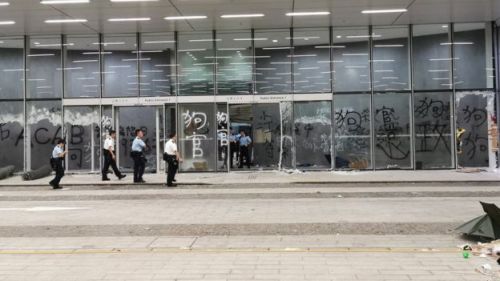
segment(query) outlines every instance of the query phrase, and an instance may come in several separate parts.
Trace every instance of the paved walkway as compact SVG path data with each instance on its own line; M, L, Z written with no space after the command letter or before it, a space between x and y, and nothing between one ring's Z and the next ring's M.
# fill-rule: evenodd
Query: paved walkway
M292 171L288 172L280 171L256 171L221 173L182 173L177 176L179 183L195 185L206 184L214 185L225 184L239 184L243 183L266 184L314 183L401 183L424 182L500 182L500 171L492 171L474 172L470 173L459 170L415 171L366 171L358 172L354 171L350 172L331 171L323 172L306 172ZM121 182L112 177L112 181L104 182L100 181L100 175L78 174L66 175L62 181L62 185L115 185L132 184L131 174ZM35 186L46 185L51 179L47 178L31 181L23 181L19 175L8 179L0 180L0 186ZM165 184L165 174L148 174L144 176L148 184Z

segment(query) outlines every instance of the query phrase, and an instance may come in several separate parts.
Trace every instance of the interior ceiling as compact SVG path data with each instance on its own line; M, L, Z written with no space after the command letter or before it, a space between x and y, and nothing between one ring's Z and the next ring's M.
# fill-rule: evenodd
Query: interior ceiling
M391 25L431 23L496 21L500 24L500 0L160 0L156 2L145 2L113 3L108 0L93 0L88 4L69 4L47 5L40 4L40 0L4 0L10 2L9 6L0 7L0 21L12 20L16 21L16 25L0 25L0 34L4 36L31 34L69 34L110 33L187 31L255 29L302 27L335 26ZM360 10L369 9L383 9L385 8L408 8L408 13L394 14L362 15ZM328 16L304 17L286 17L285 13L293 11L322 11L327 9L332 14ZM222 19L219 15L231 13L264 13L266 17L246 19ZM87 19L88 23L56 24L45 24L44 19L81 18ZM207 15L208 19L183 21L167 21L162 18L169 16L181 16L183 15ZM107 22L108 18L125 18L128 17L151 17L151 22Z

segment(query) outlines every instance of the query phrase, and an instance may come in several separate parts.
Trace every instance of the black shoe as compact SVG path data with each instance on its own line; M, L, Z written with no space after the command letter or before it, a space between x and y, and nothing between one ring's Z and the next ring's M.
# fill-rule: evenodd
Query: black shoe
M108 178L103 178L102 181L110 181L110 179Z
M138 182L141 183L146 183L146 181L142 179Z
M63 187L59 185L54 185L53 188L55 190L62 189Z
M177 182L174 178L172 181L173 182Z
M176 184L167 184L167 187L175 187L178 185Z
M120 180L126 177L126 175L121 175L117 178Z

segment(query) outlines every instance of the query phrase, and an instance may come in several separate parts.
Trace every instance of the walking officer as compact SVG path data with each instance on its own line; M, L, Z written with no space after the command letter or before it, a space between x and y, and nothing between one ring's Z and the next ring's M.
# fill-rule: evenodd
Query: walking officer
M240 133L239 142L240 153L239 162L239 168L243 168L244 162L243 162L244 160L246 165L249 169L250 167L250 153L249 146L251 145L252 141L250 137L245 135L245 131L242 130Z
M146 146L145 142L141 139L145 136L141 129L136 129L135 132L136 137L132 144L131 152L131 156L134 162L134 183L145 183L143 176L145 168L146 160L144 153Z
M69 152L66 150L64 150L65 143L65 139L58 139L57 144L54 148L52 152L51 160L50 162L52 167L56 174L54 179L48 183L54 188L52 189L61 189L63 188L59 185L61 180L64 176L64 167L63 162L65 155Z
M104 163L102 171L102 181L109 181L108 174L109 167L111 166L115 175L120 180L126 176L121 173L118 168L116 164L115 146L116 134L116 130L109 130L109 134L104 143L103 150Z
M167 186L172 187L177 185L172 182L176 182L175 177L176 173L178 169L179 162L182 162L182 158L181 158L177 148L177 137L175 132L169 135L169 140L166 142L165 147L164 159L168 165L167 172Z

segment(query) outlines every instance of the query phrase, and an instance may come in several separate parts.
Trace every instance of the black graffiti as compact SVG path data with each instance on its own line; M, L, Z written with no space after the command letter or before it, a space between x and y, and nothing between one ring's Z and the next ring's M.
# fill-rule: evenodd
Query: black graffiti
M10 136L10 131L9 129L5 129L4 126L8 125L5 123L0 123L0 140L2 141L8 139Z
M415 110L415 118L424 118L430 116L435 119L442 118L449 120L450 118L449 114L450 110L450 102L445 103L445 102L439 100L429 99L428 97L424 97L424 98L418 101Z
M352 110L344 109L339 110L341 111L336 111L335 114L336 127L342 131L346 131L352 134L361 134L366 133L366 129L364 127L364 123L368 123L370 119L369 118L369 109L365 109L360 112Z
M409 147L405 147L403 141L397 135L403 132L403 128L399 125L399 119L394 108L383 106L382 108L376 109L375 118L376 122L381 124L377 131L377 142L376 146L390 159L397 160L402 160L406 159L410 155L410 151ZM378 136L383 134L383 137Z
M60 134L62 127L58 126L53 134L52 135L49 129L45 127L41 127L35 130L33 137L35 144L45 145L50 143L54 145L60 138L60 137L57 136L60 135ZM33 147L33 142L32 145Z
M471 108L468 104L466 107L462 109L462 113L464 114L464 122L467 124L473 124L471 125L475 127L479 127L481 126L487 122L487 111L483 109L480 109L475 107Z
M416 131L420 134L417 139L419 143L417 150L417 152L435 152L439 147L440 143L442 143L446 150L446 151L451 152L449 139L444 135L450 130L448 124L441 124L439 120L435 122L428 121L416 124Z
M466 152L466 154L469 160L473 159L477 156L478 152L487 152L488 150L488 138L486 137L482 137L478 134L474 132L468 132L470 133L466 133L466 137L463 140L463 147L467 147Z
M487 159L488 145L487 130L486 126L488 118L487 110L467 105L458 112L462 112L462 118L459 118L459 122L458 126L465 129L466 133L462 138L461 149L465 152L464 157L468 160L474 160L480 163L482 159L480 157Z

